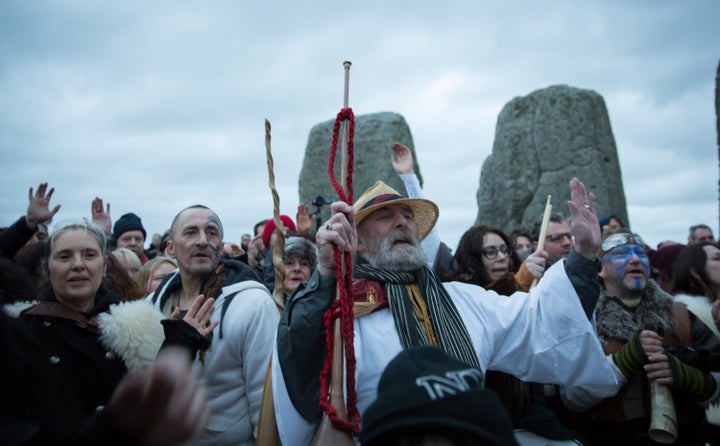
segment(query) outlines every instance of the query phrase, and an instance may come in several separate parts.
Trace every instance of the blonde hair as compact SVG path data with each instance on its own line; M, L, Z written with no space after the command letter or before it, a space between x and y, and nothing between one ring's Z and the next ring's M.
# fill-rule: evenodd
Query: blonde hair
M178 266L176 260L172 258L163 256L157 256L146 263L140 270L138 278L138 282L144 292L149 293L152 280L152 278L157 270L163 263L167 263L172 264L176 269Z
M112 251L112 253L116 258L118 260L130 271L134 269L139 271L141 269L142 265L141 261L137 255L131 250L127 248L118 248Z

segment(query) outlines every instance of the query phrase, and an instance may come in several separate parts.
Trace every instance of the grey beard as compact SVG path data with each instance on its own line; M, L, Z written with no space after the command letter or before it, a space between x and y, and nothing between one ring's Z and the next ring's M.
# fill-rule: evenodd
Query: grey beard
M402 271L404 272L416 270L426 264L427 258L418 240L413 234L408 231L399 230L391 233L380 243L373 241L371 249L361 255L369 263L376 268L392 271ZM393 242L399 238L406 238L410 240L412 244L393 249Z

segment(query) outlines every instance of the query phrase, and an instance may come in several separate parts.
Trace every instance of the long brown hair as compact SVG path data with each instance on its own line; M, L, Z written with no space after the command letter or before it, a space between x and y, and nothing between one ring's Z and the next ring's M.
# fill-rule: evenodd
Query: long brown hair
M702 242L685 247L678 256L674 268L674 273L671 282L670 291L673 295L682 293L692 295L704 296L713 301L719 297L714 294L712 284L705 270L705 266L708 259L706 251L704 249L705 246L717 246L711 242Z

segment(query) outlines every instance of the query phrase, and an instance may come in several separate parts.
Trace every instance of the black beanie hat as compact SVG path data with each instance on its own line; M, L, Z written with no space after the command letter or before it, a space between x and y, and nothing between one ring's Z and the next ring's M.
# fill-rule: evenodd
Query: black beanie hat
M145 240L146 236L146 231L142 225L140 217L133 213L128 213L121 216L116 222L113 229L113 238L116 240L123 234L126 232L136 230L141 231Z
M379 381L377 398L364 413L360 441L363 446L383 444L389 437L398 434L425 431L462 435L478 439L491 446L517 445L513 432L512 424L499 398L492 390L484 389L484 378L480 370L455 359L435 347L423 346L404 350L389 363Z

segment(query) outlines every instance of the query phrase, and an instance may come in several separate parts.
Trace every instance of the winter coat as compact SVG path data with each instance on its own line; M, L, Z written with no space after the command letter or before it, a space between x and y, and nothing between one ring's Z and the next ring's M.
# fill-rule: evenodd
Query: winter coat
M94 306L89 313L81 313L63 305L53 297L48 301L37 304L23 311L18 320L39 342L45 360L51 364L55 375L73 391L81 402L86 415L102 410L110 398L117 385L128 369L138 368L150 363L156 355L164 338L160 322L162 315L144 301L122 303L119 297L112 292L101 288L96 295Z

